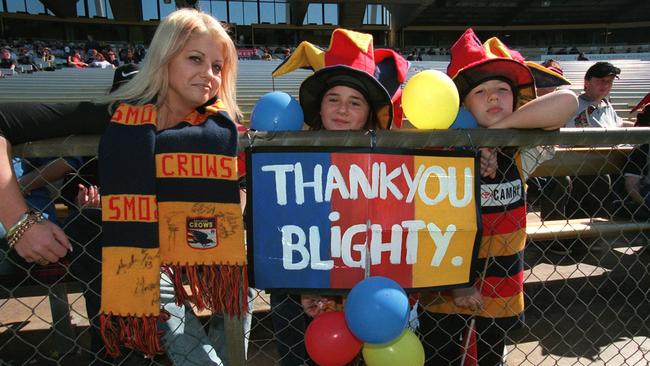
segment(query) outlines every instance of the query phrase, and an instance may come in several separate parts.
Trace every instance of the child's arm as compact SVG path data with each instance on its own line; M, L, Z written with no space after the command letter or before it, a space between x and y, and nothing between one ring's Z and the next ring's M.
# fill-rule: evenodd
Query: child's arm
M484 304L482 296L474 286L464 288L459 288L451 290L453 299L455 305L459 307L469 309L475 311L479 310L483 308Z
M576 113L578 106L577 96L571 90L559 90L537 98L531 101L500 121L488 128L540 128L548 130L553 130L564 126L567 120Z
M62 158L57 158L43 166L39 167L18 178L18 182L20 186L27 193L31 191L45 186L49 183L56 181L63 178L65 174L73 170L73 168L67 161Z

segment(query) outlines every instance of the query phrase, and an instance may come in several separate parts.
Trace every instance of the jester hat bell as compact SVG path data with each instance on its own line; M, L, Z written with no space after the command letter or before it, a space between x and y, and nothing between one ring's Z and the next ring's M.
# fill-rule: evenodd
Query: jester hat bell
M447 74L451 77L458 89L462 101L470 90L487 80L495 79L506 79L512 86L515 99L515 110L536 97L534 78L530 70L526 65L523 57L518 52L508 49L504 44L502 49L490 49L489 44L483 45L470 27L463 34L450 49L451 59L447 69Z
M305 123L314 128L319 128L320 105L322 98L326 91L335 86L341 85L350 87L360 92L366 99L377 118L377 129L389 129L393 120L401 128L402 113L401 108L401 84L405 81L409 63L400 55L391 50L383 49L374 50L372 35L337 28L332 34L328 50L323 50L305 40L297 47L293 54L275 69L271 76L277 77L299 68L310 68L316 72L304 80L300 87L299 95L305 118Z

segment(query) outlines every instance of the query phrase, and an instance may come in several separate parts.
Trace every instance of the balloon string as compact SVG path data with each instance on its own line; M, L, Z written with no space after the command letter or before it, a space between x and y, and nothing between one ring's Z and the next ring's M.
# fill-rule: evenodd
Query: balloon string
M490 259L493 253L491 252L493 240L490 239L488 243L486 259L480 276L481 282L478 290L479 294L482 294L483 287L485 283L485 279L487 275L487 272ZM470 316L470 321L468 333L468 339L472 331L475 331L476 318L480 310L476 309ZM469 351L469 339L466 343L466 347L464 347L460 366L465 366L466 359ZM476 330L476 337L478 337L478 333ZM480 358L477 353L477 359ZM478 338L477 340L474 342L478 342Z
M371 226L372 224L370 216L371 212L370 207L370 200L366 200L366 229L365 252L365 259L364 278L370 277L371 256L370 249L370 240L372 233ZM370 155L367 155L367 160L366 168L369 173L372 168ZM374 135L374 130L367 131L372 135ZM371 140L371 149L372 147L372 137Z

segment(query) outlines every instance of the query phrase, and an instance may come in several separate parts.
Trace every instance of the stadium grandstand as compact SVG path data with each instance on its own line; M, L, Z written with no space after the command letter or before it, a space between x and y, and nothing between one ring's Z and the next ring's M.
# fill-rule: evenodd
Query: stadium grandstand
M333 30L340 27L373 34L375 47L395 48L411 61L407 79L426 69L445 71L450 61L448 49L465 29L472 26L482 41L496 35L531 61L558 60L576 95L582 93L585 73L597 60L609 61L621 70L619 79L614 81L609 100L620 117L635 119L632 109L650 92L650 1L618 0L419 0L326 0L0 0L0 49L7 48L14 59L24 49L35 58L33 65L17 65L15 69L0 69L0 103L30 102L56 103L94 100L108 92L114 79L114 67L74 67L67 58L79 50L81 63L87 61L92 49L115 56L117 65L146 58L147 46L160 20L179 7L197 7L229 25L240 56L237 84L237 102L243 113L243 123L248 126L253 108L263 94L281 90L298 99L299 85L312 71L300 69L274 79L271 73L303 39L326 48ZM526 327L507 339L504 365L650 365L650 300L649 221L619 216L620 211L563 220L542 220L540 207L531 198L527 216L525 262ZM71 276L65 265L55 263L19 276L0 270L0 365L85 365L99 357L89 353L89 322L82 293L85 284ZM493 130L435 131L423 138L428 131L379 131L378 140L395 135L398 149L473 145L529 148L531 144L564 146L533 177L620 175L632 144L647 143L650 129L635 128L591 131L525 131L512 130L500 139L490 140ZM252 330L243 335L238 318L226 324L230 344L239 346L227 356L235 359L230 365L282 365L273 326L269 293L254 289ZM78 155L95 157L98 136L73 136L68 138L28 143L13 147L13 156L24 158ZM579 257L557 257L546 252L550 242L559 238L584 242L586 246L599 242L608 249L600 254L587 253ZM301 132L248 136L248 143L290 145ZM121 365L172 365L164 355L149 359L132 352ZM49 187L57 194L56 209L63 219L72 212L60 197L66 182ZM434 135L449 132L463 133L462 139L442 141ZM44 49L49 47L56 60L50 63L38 61ZM212 314L206 311L197 314L205 324ZM304 145L318 146L320 139L303 140ZM0 265L9 258L0 246ZM351 132L346 141L359 141ZM576 60L581 53L587 61Z
M600 53L627 53L650 50L650 4L646 1L607 0L594 2L585 0L483 1L428 0L370 1L347 0L331 1L283 0L82 0L76 1L56 0L0 0L0 39L10 40L17 39L46 40L78 43L87 41L88 34L100 42L147 44L158 22L178 6L192 6L197 7L232 25L233 36L240 46L295 46L301 39L317 44L327 44L331 30L337 27L363 31L374 35L375 45L403 49L422 48L430 56L443 54L464 28L471 26L475 28L479 37L498 36L519 49L529 58L551 51L561 53L571 53L578 49L588 54Z

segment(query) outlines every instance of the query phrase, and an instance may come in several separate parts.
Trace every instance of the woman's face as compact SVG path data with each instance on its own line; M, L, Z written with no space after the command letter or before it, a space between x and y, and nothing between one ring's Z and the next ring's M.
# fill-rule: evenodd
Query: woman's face
M352 88L345 86L335 86L328 90L323 97L321 102L320 115L324 130L358 130L363 128L368 120L370 109L368 102L360 92Z
M476 119L479 125L485 127L489 127L509 115L513 113L513 93L509 84L500 80L489 80L480 84L474 88L468 93L463 102L464 106L469 110Z
M224 64L224 58L222 54L222 44L210 35L198 35L190 38L181 51L173 57L168 66L169 84L169 89L165 103L174 108L182 109L195 108L205 103L210 99L216 96L221 84L221 71Z

